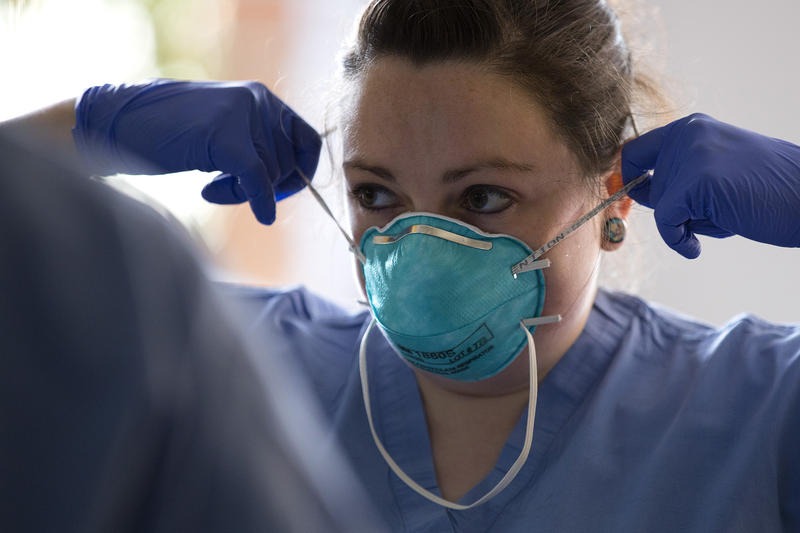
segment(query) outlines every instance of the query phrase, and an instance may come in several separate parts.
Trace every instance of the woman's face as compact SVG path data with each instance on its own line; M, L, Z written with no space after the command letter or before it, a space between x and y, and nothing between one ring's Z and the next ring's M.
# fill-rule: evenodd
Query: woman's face
M462 220L487 232L513 235L536 250L597 204L599 192L590 190L572 153L555 134L538 104L527 94L504 79L472 63L446 62L419 67L401 58L384 58L371 65L356 84L347 108L344 129L344 166L353 234L357 243L368 226L382 226L398 215L411 211L431 212ZM572 343L583 326L594 296L601 241L598 220L592 221L547 253L553 265L544 271L547 288L544 315L561 314L563 323L538 327L535 336L541 371L546 372Z

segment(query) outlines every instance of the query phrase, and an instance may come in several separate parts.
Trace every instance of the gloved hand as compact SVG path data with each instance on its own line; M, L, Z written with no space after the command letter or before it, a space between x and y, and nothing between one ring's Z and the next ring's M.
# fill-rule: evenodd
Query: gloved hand
M622 151L622 174L625 183L649 170L655 171L652 178L631 190L629 194L635 201L653 209L657 227L665 243L687 258L697 258L701 247L695 233L721 238L736 234L758 241L779 246L800 247L800 147L784 141L764 136L720 122L706 115L694 114L647 133L625 145Z
M313 176L319 159L321 140L318 134L294 112L259 82L199 82L156 80L147 84L94 87L86 91L76 106L76 125L72 133L78 150L88 162L91 171L101 174L125 173L132 174L155 174L188 170L219 171L223 173L205 187L201 195L210 202L225 204L249 201L252 211L260 222L270 224L275 220L275 202L302 189L306 185L294 167L299 167L308 178Z

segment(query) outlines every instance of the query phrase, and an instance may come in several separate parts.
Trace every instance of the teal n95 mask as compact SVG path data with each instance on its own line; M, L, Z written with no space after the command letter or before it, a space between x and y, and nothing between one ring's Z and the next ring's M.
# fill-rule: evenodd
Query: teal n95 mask
M550 266L550 261L541 256L653 173L648 172L630 182L534 252L522 241L507 235L489 234L457 220L429 213L408 213L395 218L382 228L373 227L365 231L358 248L300 169L295 169L307 184L312 194L336 224L362 265L369 304L373 318L362 337L359 352L359 367L365 411L374 443L391 470L410 488L430 501L452 510L466 510L487 502L507 487L523 467L531 450L538 392L537 362L533 332L536 326L560 320L560 316L541 316L545 295L545 281L542 271ZM509 365L527 344L529 369L529 397L524 442L519 455L502 479L486 494L469 504L448 501L415 482L393 459L382 443L373 423L368 380L366 342L376 322L396 352L410 364L424 371L463 381L478 381L496 375Z
M514 237L489 234L456 220L428 213L408 213L396 218L383 228L370 228L362 236L359 248L364 257L363 268L367 297L374 319L397 353L412 365L422 370L460 381L478 381L496 375L511 363L527 344L526 327L532 332L538 324L556 321L559 317L540 317L545 298L545 283L541 270L551 265L547 259L531 263L526 271L513 276L510 268L533 253L527 245Z

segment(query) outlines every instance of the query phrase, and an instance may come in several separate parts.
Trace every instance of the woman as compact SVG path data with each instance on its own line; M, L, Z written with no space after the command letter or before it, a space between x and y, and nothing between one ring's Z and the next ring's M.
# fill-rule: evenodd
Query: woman
M254 327L274 346L306 367L337 434L386 521L397 531L800 531L800 330L743 318L718 331L678 317L626 295L597 290L600 255L624 245L626 202L599 203L628 182L632 199L652 208L665 243L689 258L700 254L696 233L717 236L735 234L782 246L800 246L800 148L694 114L631 141L634 88L642 86L611 9L602 1L374 0L365 10L355 44L344 59L345 89L341 127L354 249L372 313L348 315L304 291L235 291L253 306ZM258 84L214 84L160 81L141 86L94 88L81 97L76 110L75 140L97 171L221 170L224 174L204 190L205 198L221 203L249 201L258 219L269 224L275 217L274 201L300 189L316 167L320 139L296 116ZM370 332L373 318L385 335Z

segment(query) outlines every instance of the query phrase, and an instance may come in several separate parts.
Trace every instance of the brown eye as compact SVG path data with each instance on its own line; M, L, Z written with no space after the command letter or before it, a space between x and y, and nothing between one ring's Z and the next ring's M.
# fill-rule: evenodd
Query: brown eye
M349 191L350 197L361 207L368 210L378 210L391 207L397 202L394 194L386 188L377 185L363 184L355 187Z
M480 210L484 208L488 203L490 199L488 193L483 189L474 189L468 193L467 202L470 208L476 210Z
M495 187L482 185L478 185L469 188L464 192L461 204L467 210L479 213L486 214L501 212L510 206L513 202L512 197L502 189Z
M374 190L364 188L359 190L357 196L359 201L362 205L366 207L371 206L375 203L377 196Z

